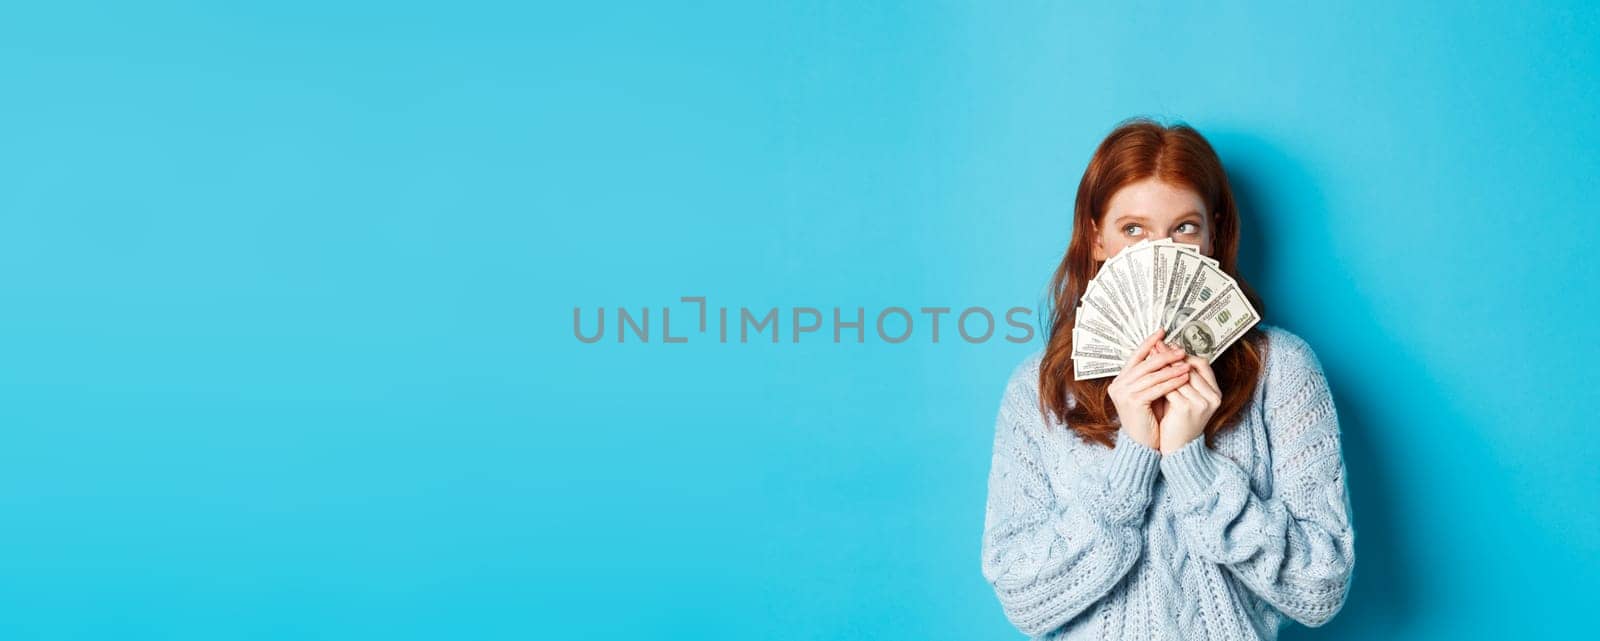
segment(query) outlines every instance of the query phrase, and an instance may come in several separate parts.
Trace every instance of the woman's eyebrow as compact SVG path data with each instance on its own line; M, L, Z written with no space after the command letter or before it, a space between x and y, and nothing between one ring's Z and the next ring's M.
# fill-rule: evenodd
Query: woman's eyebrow
M1113 224L1121 224L1127 222L1148 222L1148 218L1142 215L1136 214L1125 214L1119 216L1114 219ZM1195 218L1204 220L1204 216L1197 211L1191 210L1178 215L1176 219Z

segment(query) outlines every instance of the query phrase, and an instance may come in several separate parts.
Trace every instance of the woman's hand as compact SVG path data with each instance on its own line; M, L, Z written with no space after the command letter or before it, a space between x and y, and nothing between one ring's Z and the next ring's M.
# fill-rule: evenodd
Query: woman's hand
M1190 365L1182 360L1185 353L1182 349L1165 346L1160 343L1164 330L1158 329L1141 344L1122 371L1112 380L1107 391L1117 411L1122 429L1137 441L1155 450L1161 442L1158 424L1161 418L1155 406L1161 399L1188 383Z
M1163 455L1175 452L1202 435L1206 426L1221 403L1221 392L1213 371L1205 358L1189 355L1183 361L1189 365L1192 372L1185 384L1165 393L1166 408L1158 427L1159 449ZM1183 350L1176 348L1168 348L1183 354Z

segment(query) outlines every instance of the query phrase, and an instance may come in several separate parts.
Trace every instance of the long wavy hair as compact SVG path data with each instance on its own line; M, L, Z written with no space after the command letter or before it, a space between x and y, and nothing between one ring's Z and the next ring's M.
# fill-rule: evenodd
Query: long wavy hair
M1070 244L1049 285L1049 307L1044 316L1046 345L1040 368L1040 408L1087 440L1113 447L1120 422L1107 392L1112 377L1073 381L1072 335L1079 299L1104 262L1094 260L1092 252L1096 228L1102 223L1112 196L1124 186L1151 177L1194 190L1206 204L1211 224L1213 255L1222 270L1237 281L1243 294L1264 317L1266 309L1254 291L1236 271L1240 223L1236 202L1220 159L1201 133L1183 123L1165 126L1142 116L1122 121L1098 146L1078 186L1074 209L1074 226ZM1211 364L1224 398L1204 430L1208 446L1215 446L1215 436L1238 424L1256 387L1263 362L1264 333L1259 323Z

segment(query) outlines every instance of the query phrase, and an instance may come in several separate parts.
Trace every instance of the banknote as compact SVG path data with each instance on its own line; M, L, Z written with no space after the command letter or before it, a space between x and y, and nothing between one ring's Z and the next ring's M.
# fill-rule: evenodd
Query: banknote
M1163 342L1181 347L1190 354L1206 358L1208 363L1214 362L1219 355L1241 337L1262 318L1236 286L1221 291L1167 338Z
M1158 329L1166 330L1165 342L1212 362L1261 320L1234 278L1225 272L1217 261L1202 254L1196 245L1164 239L1143 240L1125 247L1102 264L1080 298L1072 331L1075 380L1114 376L1122 370L1142 342Z

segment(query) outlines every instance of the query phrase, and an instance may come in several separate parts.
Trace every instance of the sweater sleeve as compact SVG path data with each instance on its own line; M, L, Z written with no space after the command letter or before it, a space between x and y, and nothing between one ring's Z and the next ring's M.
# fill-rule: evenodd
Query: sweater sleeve
M1250 487L1247 474L1236 462L1207 448L1202 437L1163 457L1160 467L1173 492L1178 534L1195 556L1225 566L1251 590L1294 621L1313 627L1327 623L1342 607L1349 588L1354 559L1354 539L1337 416L1320 361L1302 339L1287 333L1273 337L1277 359L1266 379L1266 426L1272 462L1272 496L1260 497Z
M1098 473L1075 468L1064 486L1076 489L1071 495L1057 496L1051 487L1036 437L1045 429L1044 417L1036 407L1037 386L1026 383L1027 373L1014 374L997 417L982 543L982 573L996 593L1007 618L1025 635L1038 636L1060 627L1107 595L1135 564L1143 549L1143 519L1158 470L1160 453L1119 432L1115 447Z

